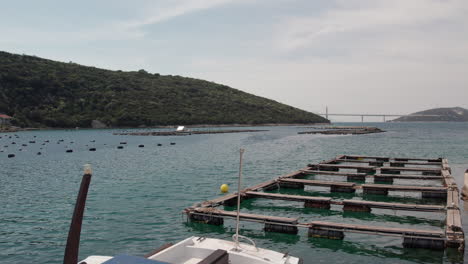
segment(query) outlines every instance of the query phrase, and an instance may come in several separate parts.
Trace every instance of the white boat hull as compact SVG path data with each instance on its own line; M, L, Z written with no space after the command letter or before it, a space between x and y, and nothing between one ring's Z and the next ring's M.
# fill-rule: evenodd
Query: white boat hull
M200 237L190 237L147 258L153 260L176 264L197 264L218 249L225 250L229 256L229 263L234 264L298 264L302 262L299 258L287 255L274 251L255 247L255 246L243 243L239 243L239 246L236 250L236 245L234 242L225 240ZM113 257L97 256L91 256L82 261L88 264L101 264Z

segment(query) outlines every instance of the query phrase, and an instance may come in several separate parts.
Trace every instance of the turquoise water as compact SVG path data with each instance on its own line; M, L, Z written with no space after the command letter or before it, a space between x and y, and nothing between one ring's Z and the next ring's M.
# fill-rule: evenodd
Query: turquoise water
M219 227L187 222L181 210L195 203L220 196L218 187L225 182L235 191L238 169L238 148L246 148L244 159L244 186L253 185L302 168L309 163L328 159L340 154L360 154L386 156L429 157L448 157L452 169L452 173L460 187L463 182L463 172L468 166L468 123L416 123L412 124L372 123L389 132L379 134L346 136L296 135L305 128L291 127L267 127L268 132L170 137L119 136L111 135L118 130L74 130L19 132L17 138L10 134L0 134L0 211L0 263L61 263L70 220L84 164L91 163L94 171L88 198L81 241L80 258L93 254L112 255L119 253L142 255L165 243L178 241L188 236L197 235L229 239L234 232L234 222L229 220ZM298 235L264 233L260 224L242 223L242 233L254 239L258 245L302 257L308 263L420 263L463 262L456 254L420 249L403 249L401 238L346 233L343 241L308 238L304 228ZM387 210L374 210L370 213L343 213L340 206L327 210L303 208L302 204L294 202L253 199L242 203L242 211L282 216L299 217L304 222L316 220L388 226L443 230L445 215L438 213L395 212ZM281 193L288 193L329 196L338 199L359 199L421 203L433 203L408 193L402 193L388 197L329 193L326 188L307 188L303 191L281 189ZM127 142L123 149L116 148L122 140ZM7 159L9 153L17 154L15 158ZM87 150L91 147L97 147L96 153ZM74 153L66 153L65 149L73 149ZM32 139L37 143L28 143ZM43 155L36 155L39 150Z

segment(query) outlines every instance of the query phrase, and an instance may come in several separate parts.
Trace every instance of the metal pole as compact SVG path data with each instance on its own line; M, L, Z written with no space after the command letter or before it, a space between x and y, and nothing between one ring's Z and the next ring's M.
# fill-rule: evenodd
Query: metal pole
M235 240L236 245L236 249L238 249L239 245L239 229L240 215L240 211L241 191L241 187L242 167L242 160L244 151L245 150L241 148L240 151L240 161L239 168L238 187L237 207L236 226L236 242Z

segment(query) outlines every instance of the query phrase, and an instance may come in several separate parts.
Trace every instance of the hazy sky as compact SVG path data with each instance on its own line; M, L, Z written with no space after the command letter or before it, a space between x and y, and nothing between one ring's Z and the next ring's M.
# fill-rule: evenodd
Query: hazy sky
M78 1L6 1L0 0L0 50L111 69L132 70L144 69L150 72L194 77L222 83L241 90L292 105L313 112L324 112L327 104L331 113L408 113L435 107L457 106L468 107L468 0L248 0L230 0Z

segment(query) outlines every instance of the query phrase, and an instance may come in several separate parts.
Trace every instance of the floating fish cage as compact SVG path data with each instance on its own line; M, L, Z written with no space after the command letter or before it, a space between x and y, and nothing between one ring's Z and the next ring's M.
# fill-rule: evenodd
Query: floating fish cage
M404 247L437 249L454 248L463 249L465 243L459 206L459 190L451 174L447 159L441 158L399 158L353 155L341 155L333 159L315 164L309 164L304 168L262 183L243 189L240 196L241 201L254 198L293 201L303 203L303 207L312 208L330 209L331 205L340 206L343 211L368 213L375 209L386 209L396 211L412 211L441 213L446 215L445 226L443 230L412 229L318 221L303 222L296 218L246 213L239 212L239 220L262 223L266 232L278 232L292 234L297 234L299 228L306 228L308 236L342 240L347 232L384 236L402 237ZM377 201L351 199L339 200L328 197L284 194L267 192L278 188L299 189L304 189L305 186L320 186L329 188L330 192L353 193L359 191L364 195L387 195L392 192L416 193L418 197L439 200L440 204L422 204L383 202ZM214 225L224 225L224 219L237 218L237 212L222 210L223 206L236 206L238 194L234 193L189 207L184 210L188 220ZM423 185L402 185L393 181L402 179L430 183ZM317 176L326 180L306 179Z

